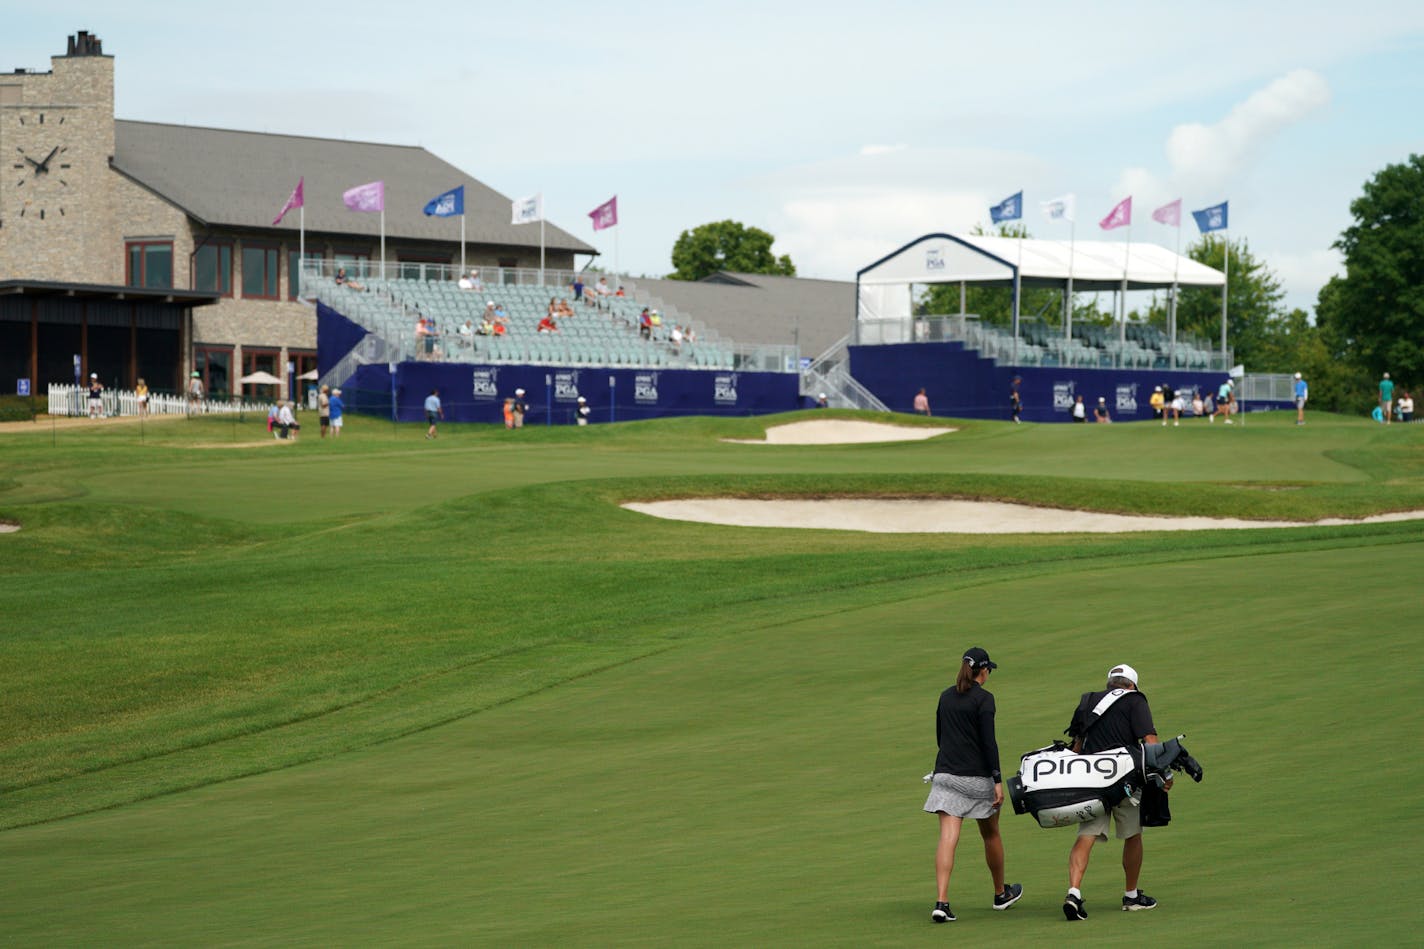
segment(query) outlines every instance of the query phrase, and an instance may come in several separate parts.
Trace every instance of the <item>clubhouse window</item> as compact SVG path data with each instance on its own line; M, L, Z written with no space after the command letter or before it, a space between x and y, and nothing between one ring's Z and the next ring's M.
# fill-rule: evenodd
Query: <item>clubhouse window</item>
M231 390L231 370L233 359L233 347L196 347L194 351L194 368L199 372L205 391L210 399L226 399Z
M259 372L264 372L279 379L285 379L286 375L280 362L280 349L261 349L244 347L242 359L243 365L243 377ZM245 396L265 401L274 401L281 397L284 386L280 385L256 383L245 383L243 387Z
M173 242L169 240L156 241L137 240L126 242L126 285L133 287L171 289L173 285Z
M201 246L194 252L192 269L193 277L193 290L214 291L229 297L233 295L232 272L232 245L225 243L208 243Z
M243 244L242 249L242 295L248 299L275 300L278 294L277 283L281 277L279 260L281 256L276 247L260 244Z
M337 250L333 256L334 260L332 273L341 268L345 269L348 277L359 280L367 278L372 274L369 252L361 251L347 251Z
M295 300L300 297L301 289L301 267L299 261L299 252L294 250L288 250L288 300ZM314 262L319 264L324 258L321 252L307 252L304 259L308 262Z

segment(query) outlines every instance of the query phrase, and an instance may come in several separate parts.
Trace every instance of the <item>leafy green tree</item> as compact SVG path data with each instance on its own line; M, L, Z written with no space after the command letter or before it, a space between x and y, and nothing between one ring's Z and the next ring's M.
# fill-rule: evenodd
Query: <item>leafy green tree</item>
M706 224L682 232L673 246L671 258L675 271L668 275L670 279L695 281L720 271L796 276L796 269L788 255L776 256L772 253L774 235L755 227L748 227L737 221L726 220Z
M1235 360L1253 372L1273 371L1260 362L1269 350L1267 341L1276 331L1272 324L1285 315L1282 306L1284 294L1277 276L1251 252L1245 239L1229 242L1230 263L1228 277L1227 324L1228 344L1234 352ZM1178 333L1200 337L1216 348L1220 343L1221 311L1221 291L1213 288L1183 288L1180 293L1177 314ZM1187 257L1220 271L1226 266L1227 240L1208 233L1188 248ZM1165 327L1165 306L1155 320Z
M1424 156L1412 155L1406 162L1387 166L1364 185L1364 193L1350 204L1353 222L1333 245L1344 253L1346 276L1333 278L1320 292L1316 320L1339 356L1357 367L1369 387L1385 370L1407 387L1424 384Z

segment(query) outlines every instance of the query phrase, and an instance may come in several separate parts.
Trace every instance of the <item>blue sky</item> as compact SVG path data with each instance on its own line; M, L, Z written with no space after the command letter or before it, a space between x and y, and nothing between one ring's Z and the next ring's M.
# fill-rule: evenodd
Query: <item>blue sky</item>
M614 256L614 231L592 233L586 213L615 193L619 196L618 260L625 272L665 274L672 244L682 229L729 217L770 230L804 276L852 280L857 269L923 233L988 224L988 205L1023 188L1031 233L1066 239L1066 226L1042 220L1036 202L1067 192L1077 193L1079 237L1098 237L1096 221L1129 192L1136 198L1133 237L1173 245L1175 233L1149 220L1150 208L1180 196L1188 210L1230 199L1233 237L1244 237L1284 282L1289 304L1312 309L1319 287L1340 265L1330 245L1349 222L1348 205L1374 171L1424 150L1424 4L1392 2L1264 4L1021 3L689 3L658 6L621 2L522 5L345 3L334 9L259 0L219 7L134 1L118 6L90 2L10 11L0 43L0 69L43 68L78 28L97 33L117 62L116 112L123 118L422 145L512 198L543 190L549 219ZM1196 237L1188 219L1182 242Z

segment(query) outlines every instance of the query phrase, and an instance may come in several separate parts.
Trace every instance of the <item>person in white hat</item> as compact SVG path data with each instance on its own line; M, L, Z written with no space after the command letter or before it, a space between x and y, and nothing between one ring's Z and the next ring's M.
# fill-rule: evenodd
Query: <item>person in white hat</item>
M1308 386L1301 373L1297 371L1294 375L1294 395L1297 411L1297 418L1296 425L1304 425L1304 409L1308 396Z
M577 398L576 421L577 425L582 426L586 426L592 409L588 406L586 397L580 396Z
M512 408L513 412L513 424L516 429L523 427L525 416L528 410L528 406L524 399L526 391L522 388L516 388L515 393L515 397Z
M1138 672L1128 664L1119 664L1109 670L1105 689L1083 694L1067 730L1075 753L1094 754L1120 747L1134 750L1142 743L1157 744L1158 740L1147 700L1138 689ZM1121 909L1128 911L1153 909L1158 903L1138 888L1143 858L1142 825L1137 802L1128 797L1109 813L1081 823L1069 860L1069 888L1062 907L1069 922L1088 918L1080 888L1094 843L1108 840L1109 817L1116 828L1116 836L1123 841L1123 867L1126 881Z
M88 414L91 419L103 417L102 396L104 386L99 380L98 373L91 373L89 378L88 397Z

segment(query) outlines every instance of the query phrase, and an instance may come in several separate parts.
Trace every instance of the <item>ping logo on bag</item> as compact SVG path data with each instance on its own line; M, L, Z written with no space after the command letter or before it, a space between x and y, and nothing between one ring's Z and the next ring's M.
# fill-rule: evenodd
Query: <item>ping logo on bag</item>
M1030 776L1033 785L1039 785L1054 782L1054 778L1095 777L1113 780L1127 772L1123 769L1123 756L1111 755L1069 755L1065 756L1042 756L1032 761ZM1131 759L1125 760L1130 770Z

